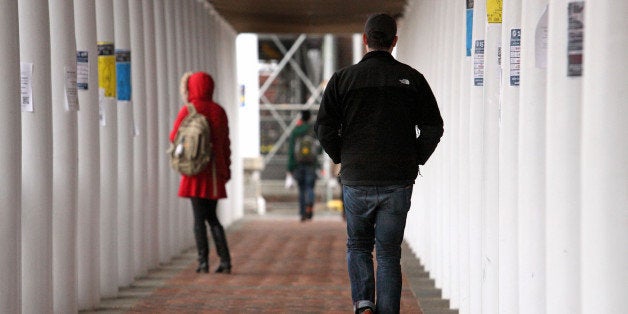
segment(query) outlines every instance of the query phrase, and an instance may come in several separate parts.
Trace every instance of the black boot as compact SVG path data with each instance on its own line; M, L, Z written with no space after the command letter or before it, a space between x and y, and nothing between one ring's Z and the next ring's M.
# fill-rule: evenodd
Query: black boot
M204 273L208 273L209 271L208 256L209 252L208 239L206 233L204 235L202 232L195 230L195 237L198 254L198 260L199 264L196 270L197 273L203 272Z
M231 262L230 255L228 247L224 230L222 226L218 225L219 226L211 226L211 231L216 247L217 253L220 258L220 264L215 272L220 273L231 274Z

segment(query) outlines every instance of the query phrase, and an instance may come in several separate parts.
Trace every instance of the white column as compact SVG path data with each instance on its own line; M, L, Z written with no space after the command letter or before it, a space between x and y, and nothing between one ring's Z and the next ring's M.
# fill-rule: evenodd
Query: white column
M473 16L473 35L472 46L473 80L467 84L471 84L469 119L469 159L470 169L469 173L470 179L469 186L470 190L469 194L470 242L470 288L470 313L481 313L482 309L482 270L483 264L482 257L482 216L484 185L483 141L484 113L483 94L485 55L484 51L485 47L486 1L475 1Z
M169 131L172 123L169 118L168 113L168 80L167 78L168 68L166 51L167 49L165 23L164 0L154 0L155 30L156 60L157 102L158 126L157 139L156 143L158 152L157 156L158 164L158 225L159 259L159 263L167 263L171 257L168 248L168 232L169 192L169 174L170 170L168 165L167 155L164 153L167 149Z
M190 8L191 12L190 17L192 30L191 35L191 45L190 45L192 56L192 70L195 71L202 71L200 70L211 72L209 69L204 68L204 65L201 59L201 53L200 55L201 48L200 47L202 43L199 41L200 35L200 13L198 1L192 1Z
M100 189L100 148L99 131L97 47L96 40L96 17L94 1L75 0L74 7L75 29L77 50L87 59L81 59L81 67L87 67L87 80L78 91L80 109L78 113L78 154L77 247L78 298L78 310L93 309L98 305L100 296L100 247L99 243Z
M259 80L257 68L258 66L258 38L256 34L239 34L236 40L237 66L237 77L239 88L244 90L244 95L240 95L240 103L238 106L239 124L237 125L240 134L247 134L247 136L241 137L238 144L241 153L244 158L260 158L260 138L259 89ZM260 170L252 170L251 180L259 180ZM257 196L263 200L262 195Z
M549 8L548 59L547 80L547 115L546 119L547 137L546 148L547 152L546 169L547 173L546 200L546 219L545 233L547 238L546 255L546 282L547 296L546 313L566 312L573 313L581 313L580 280L580 198L574 196L581 195L580 184L580 156L582 94L577 91L582 91L582 79L578 76L568 76L568 17L568 3L574 1L562 0L551 0ZM572 16L579 19L584 22L584 11Z
M440 173L438 176L440 198L439 209L440 214L441 270L441 285L444 298L450 299L452 294L451 277L451 254L450 240L451 236L450 232L451 214L452 209L450 200L451 192L450 176L451 154L451 143L454 135L449 133L443 136L442 141L439 146L438 160ZM445 40L445 37L450 37L453 24L452 17L449 13L449 8L453 5L453 1L442 1L439 5L439 10L438 19L441 25L440 33L444 35L439 38L440 55L444 56L447 61L439 63L437 73L440 97L437 96L442 116L445 121L450 121L451 114L451 84L450 69L453 63L451 41ZM427 78L433 80L437 76L431 76Z
M184 37L183 39L186 46L185 53L185 72L189 71L193 71L194 68L192 62L192 27L192 16L191 1L195 0L184 0L181 4L183 8L183 15Z
M0 140L0 173L4 174L0 178L0 215L4 218L0 219L0 252L4 252L0 257L0 312L7 313L20 313L20 224L21 202L20 198L21 190L21 150L17 149L21 144L21 125L19 104L20 100L19 90L20 84L18 79L20 74L19 62L20 58L19 49L18 6L17 2L12 0L2 0L0 4L0 44L3 48L0 52L0 84L0 109L3 113L0 117L0 131L3 135Z
M186 36L185 1L175 6L175 23L174 21L176 36L175 35L176 42L177 68L173 82L175 86L174 99L173 105L175 109L172 115L176 115L183 101L179 92L179 82L181 75L187 71L186 58L187 43L185 41ZM175 174L173 177L174 185L171 191L177 199L175 209L178 216L177 219L178 222L176 230L177 238L177 244L176 246L179 250L188 248L188 244L186 240L189 229L190 223L186 218L186 213L188 212L189 200L182 198L178 198L177 194L179 186L180 176Z
M101 117L100 143L101 163L101 187L100 250L100 276L101 297L116 297L118 290L118 286L117 211L118 206L117 201L117 186L118 182L117 169L118 165L117 158L118 152L117 119L117 103L115 91L115 55L113 55L113 66L111 62L111 55L104 56L100 51L101 42L113 45L114 41L114 31L113 0L101 0L96 2L97 24L97 39L99 43L99 78Z
M157 227L158 219L157 205L158 191L158 156L159 152L157 147L158 143L157 88L157 84L155 79L156 75L155 33L154 4L153 0L143 0L143 18L144 40L145 57L144 61L145 71L144 79L146 80L146 96L145 100L146 112L147 157L146 161L147 165L147 175L146 180L148 189L145 200L146 211L144 216L145 230L145 235L147 242L145 256L145 261L149 269L157 267L159 263L159 252Z
M361 33L357 33L352 35L352 46L353 64L357 64L362 58L364 54L364 48L363 39Z
M185 61L184 72L197 70L194 64L194 54L192 49L194 40L193 37L193 13L192 5L194 0L184 0L182 4L183 8L184 30ZM190 245L194 245L194 239L193 230L189 228L193 227L193 213L189 199L182 199L183 205L184 207L182 211L184 216L184 221L186 242ZM188 101L185 98L182 102Z
M452 63L450 77L451 84L450 89L450 116L448 124L448 129L451 137L450 160L450 206L451 210L449 232L450 232L451 276L451 289L450 308L460 308L460 279L461 275L460 270L461 263L460 258L460 222L460 191L461 191L459 166L461 154L460 147L460 93L461 91L460 80L463 65L462 61L464 57L464 7L461 2L454 1L450 8L449 19L453 22L454 26L450 35L457 40L453 40L450 47Z
M129 0L130 41L132 54L131 71L131 76L133 111L133 122L135 134L133 141L133 216L132 220L133 254L133 275L138 276L146 275L148 268L143 254L146 244L146 233L143 222L146 218L147 173L146 114L146 100L144 56L145 57L142 6L142 0Z
M459 149L460 153L458 170L460 175L460 180L459 201L457 205L460 213L459 224L460 293L460 302L459 307L460 313L470 313L470 297L471 293L470 284L471 273L470 268L470 216L469 209L470 187L470 173L471 167L469 162L470 144L469 129L470 105L469 101L472 87L473 73L473 60L472 56L466 56L466 45L460 53L465 53L465 57L460 59L460 65L462 68L462 72L459 78L460 89L459 112ZM465 3L458 3L462 14L460 18L465 23L464 30L464 35L459 40L461 41L466 40L467 33L473 30L468 28L467 21L472 13L472 9L467 9Z
M244 103L239 103L241 123L238 127L241 129L240 134L248 134L239 143L241 151L244 157L259 157L260 147L259 132L259 78L256 70L258 66L258 38L256 34L240 34L237 38L236 42L237 50L237 68L239 86L244 88Z
M498 256L499 206L498 192L499 186L499 117L501 78L500 52L501 42L501 17L502 11L501 2L487 0L487 9L486 29L485 38L484 97L483 172L484 187L482 217L482 271L483 275L482 294L482 313L499 313L498 305L499 293L498 278L499 260Z
M133 63L135 59L131 50L130 34L129 7L128 0L114 0L113 4L114 12L114 30L116 49L116 59L119 55L123 58L130 53L130 60L117 60L117 65L121 71L116 73L118 84L117 102L118 136L118 166L117 170L118 180L117 198L118 202L117 221L118 231L117 235L118 249L118 286L129 286L133 281L133 234L131 229L133 225L133 181L134 167L133 124L133 105L126 92L129 88L132 96L131 73L126 72L125 66L130 71L128 62Z
M77 187L78 176L77 119L78 102L76 84L76 45L74 33L74 17L73 2L69 0L52 0L48 3L50 7L50 28L51 44L55 46L51 51L51 73L53 132L53 257L53 279L54 313L73 313L78 311L77 304L77 274L76 270Z
M22 313L49 313L53 311L52 256L52 159L52 109L50 101L52 96L51 85L49 21L48 0L22 0L18 2L20 43L20 62L32 64L32 76L31 80L33 112L22 112L22 208L21 223L22 237L21 241L22 273Z
M521 0L503 2L502 40L502 63L499 138L499 266L499 312L506 314L518 313L518 239L517 235L518 225L517 197L518 185L518 163L519 85L514 80L520 79L515 71L519 71L521 23Z
M582 125L581 191L582 195L581 241L582 275L581 279L582 313L624 313L628 307L628 299L626 298L628 254L628 152L626 141L628 137L628 115L626 104L628 97L625 74L628 64L626 53L628 46L628 1L597 0L585 2L585 34Z
M165 105L167 108L167 118L164 122L163 128L166 133L163 140L166 147L170 144L168 138L172 124L178 112L179 106L179 83L177 65L177 60L178 56L177 51L178 46L176 38L175 19L175 8L177 5L172 1L166 1L164 10L166 22L167 64L167 73L168 97ZM180 176L169 167L168 158L166 158L166 166L168 173L166 185L168 200L167 210L168 228L167 232L168 238L168 249L170 256L177 256L181 252L182 248L176 246L177 238L179 211L177 207L177 201L178 181Z
M519 122L519 197L518 201L519 227L519 313L541 313L545 311L545 222L545 147L546 73L545 67L547 55L545 48L546 40L543 18L547 4L547 0L522 1L521 77Z

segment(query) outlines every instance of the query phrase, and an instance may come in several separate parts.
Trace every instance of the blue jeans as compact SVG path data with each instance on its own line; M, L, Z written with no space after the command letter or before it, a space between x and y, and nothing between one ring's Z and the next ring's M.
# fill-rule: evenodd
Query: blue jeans
M402 283L400 260L401 256L401 247L406 223L406 219L410 206L413 185L373 186L345 186L343 188L343 201L346 213L348 239L347 244L347 260L353 301L356 308L367 306L375 308L377 313L399 313ZM374 270L372 254L374 246L376 250L377 266L377 287L375 287ZM377 291L377 301L375 305L375 295Z
M316 175L316 165L297 165L296 169L294 170L293 175L298 184L299 192L299 208L301 217L306 217L306 207L312 207L315 199L314 188L317 176Z

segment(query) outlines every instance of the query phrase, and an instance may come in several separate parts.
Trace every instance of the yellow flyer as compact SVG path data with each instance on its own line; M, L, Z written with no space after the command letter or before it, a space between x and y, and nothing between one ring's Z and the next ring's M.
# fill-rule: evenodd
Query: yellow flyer
M486 4L487 18L488 23L502 23L502 12L503 0L486 0Z
M116 57L114 53L114 44L107 42L98 42L98 86L104 90L104 97L109 97L116 98Z

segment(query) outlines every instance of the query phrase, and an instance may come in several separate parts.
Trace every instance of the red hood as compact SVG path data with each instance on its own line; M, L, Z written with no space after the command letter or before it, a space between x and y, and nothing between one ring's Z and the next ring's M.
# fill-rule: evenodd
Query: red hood
M189 77L188 82L188 102L203 101L213 101L214 81L212 77L208 74L203 72L196 72Z

